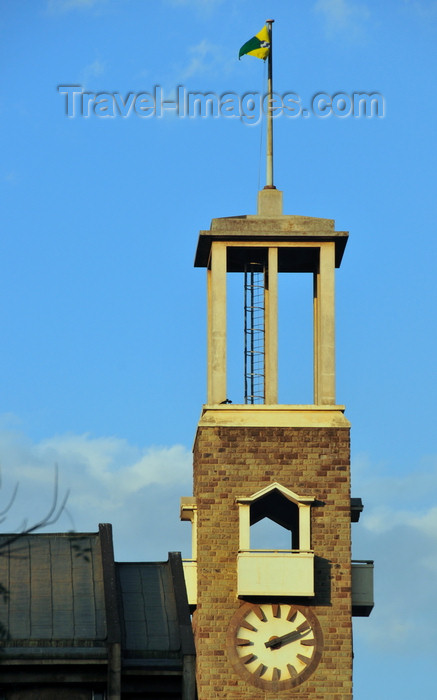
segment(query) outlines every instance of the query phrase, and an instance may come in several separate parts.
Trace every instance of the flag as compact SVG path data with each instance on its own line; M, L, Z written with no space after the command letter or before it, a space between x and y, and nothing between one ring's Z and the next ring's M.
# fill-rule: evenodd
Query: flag
M244 44L239 51L239 60L244 54L252 55L261 59L265 60L269 54L270 48L270 35L267 26L264 26L261 31Z

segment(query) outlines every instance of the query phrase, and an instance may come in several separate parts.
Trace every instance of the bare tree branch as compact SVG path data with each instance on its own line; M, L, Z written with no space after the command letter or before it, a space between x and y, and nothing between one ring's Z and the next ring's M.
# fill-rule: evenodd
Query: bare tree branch
M12 496L8 504L4 510L0 512L0 523L4 522L6 520L7 514L11 508L16 498L19 485L18 482L15 486ZM1 487L1 477L0 479L0 489Z
M59 472L58 465L55 463L54 487L51 507L43 518L30 526L27 525L27 520L24 520L19 530L1 543L0 550L13 543L21 537L35 532L48 526L53 524L58 520L65 509L67 501L70 493L68 489L59 503ZM18 484L16 484L13 494L8 505L0 514L0 523L5 520L16 498L18 488ZM1 484L1 474L0 476L0 486Z

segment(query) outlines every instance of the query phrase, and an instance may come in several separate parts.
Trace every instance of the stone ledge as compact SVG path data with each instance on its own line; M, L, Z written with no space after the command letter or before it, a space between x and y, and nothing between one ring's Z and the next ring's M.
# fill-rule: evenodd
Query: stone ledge
M258 405L236 404L214 404L203 406L198 427L228 426L237 427L287 427L350 428L350 423L344 415L345 406L341 405L326 406L310 405Z

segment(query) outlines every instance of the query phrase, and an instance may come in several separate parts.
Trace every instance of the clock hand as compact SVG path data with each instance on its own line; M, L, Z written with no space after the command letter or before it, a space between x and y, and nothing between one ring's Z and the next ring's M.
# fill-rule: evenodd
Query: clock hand
M308 634L312 630L309 628L303 631L295 630L279 637L275 637L265 642L265 648L275 649L280 647L284 644L290 643L299 639Z

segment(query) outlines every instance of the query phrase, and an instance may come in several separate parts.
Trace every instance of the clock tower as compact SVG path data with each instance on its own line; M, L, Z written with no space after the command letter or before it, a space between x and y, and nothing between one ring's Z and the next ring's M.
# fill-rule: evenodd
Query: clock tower
M348 236L347 232L336 230L333 220L282 214L282 193L272 187L259 191L257 215L213 219L209 230L200 232L194 266L207 269L208 317L208 376L207 403L203 407L194 442L194 496L181 500L181 518L192 522L193 558L184 563L189 600L192 607L197 659L197 686L199 700L313 699L352 700L352 614L369 614L372 606L371 578L371 562L351 563L351 521L356 521L362 508L360 499L350 499L350 476L349 423L335 397L334 276L341 263ZM278 403L278 277L306 273L313 278L313 404ZM227 370L238 359L227 353L227 278L235 272L244 278L244 363L245 403L232 403L228 400ZM263 550L253 536L257 523L270 522L289 538L285 547L282 539ZM287 308L287 299L281 301L281 312Z

